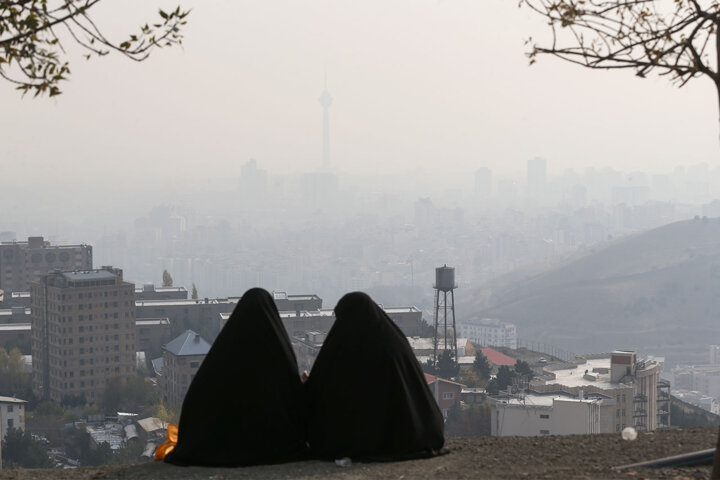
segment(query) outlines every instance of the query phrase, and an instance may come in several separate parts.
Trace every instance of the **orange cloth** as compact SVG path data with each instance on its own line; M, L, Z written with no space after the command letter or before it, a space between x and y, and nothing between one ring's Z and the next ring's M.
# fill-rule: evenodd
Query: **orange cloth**
M157 447L154 456L154 461L163 461L166 455L170 453L175 447L177 443L178 437L178 426L173 424L169 424L167 432L167 439L164 443Z

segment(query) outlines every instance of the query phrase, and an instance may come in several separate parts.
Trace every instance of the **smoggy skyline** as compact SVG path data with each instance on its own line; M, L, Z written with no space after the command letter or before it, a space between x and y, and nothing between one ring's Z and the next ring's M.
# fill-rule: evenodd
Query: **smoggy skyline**
M70 51L72 75L58 99L22 99L9 83L0 84L3 141L2 176L13 181L41 184L60 181L70 186L109 181L125 185L130 195L135 184L149 185L158 179L177 183L212 177L237 176L243 163L252 157L273 173L318 169L322 160L322 108L318 102L326 71L333 102L330 111L331 168L355 174L395 173L413 169L471 171L483 165L501 173L524 170L527 160L537 155L547 159L550 172L605 165L624 170L669 171L675 166L706 162L715 167L719 156L717 102L711 83L702 77L680 90L663 78L638 79L630 72L591 71L544 56L531 68L525 55L527 37L545 38L548 32L541 18L509 1L350 2L328 1L303 2L182 2L181 7L191 9L183 47L157 51L148 61L138 64L114 55L87 62ZM169 8L176 2L133 2L100 5L97 18L111 36L122 38L154 15L157 6Z

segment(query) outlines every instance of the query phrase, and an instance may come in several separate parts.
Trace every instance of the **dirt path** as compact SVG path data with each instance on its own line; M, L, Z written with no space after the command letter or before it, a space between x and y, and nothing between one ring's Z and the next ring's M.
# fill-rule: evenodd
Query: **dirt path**
M122 467L85 468L70 470L9 470L0 472L0 480L176 480L224 480L247 479L270 480L290 479L305 480L356 480L369 478L396 479L523 479L696 479L709 478L710 467L694 467L681 469L641 470L619 472L612 469L613 466L695 451L714 447L717 435L717 428L703 428L642 434L633 442L624 441L617 435L526 437L449 439L447 443L449 454L429 459L404 462L365 464L354 464L349 467L338 467L334 463L313 461L271 466L264 466L233 469L185 468L156 463Z

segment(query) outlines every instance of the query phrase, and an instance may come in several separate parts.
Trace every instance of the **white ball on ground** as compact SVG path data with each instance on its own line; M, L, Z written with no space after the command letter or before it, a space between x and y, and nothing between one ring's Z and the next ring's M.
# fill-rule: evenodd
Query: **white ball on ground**
M635 428L631 427L627 427L622 430L622 431L621 435L624 440L632 441L636 439L638 434Z

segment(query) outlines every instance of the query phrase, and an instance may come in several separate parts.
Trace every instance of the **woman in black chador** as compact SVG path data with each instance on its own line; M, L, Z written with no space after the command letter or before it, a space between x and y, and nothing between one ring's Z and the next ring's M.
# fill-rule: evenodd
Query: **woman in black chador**
M302 408L302 386L294 353L288 335L281 322L275 303L267 291L260 289L252 289L245 293L216 340L193 380L183 403L179 424L178 444L166 457L164 461L178 465L232 466L279 463L303 458L305 447L305 425Z
M319 458L332 459L347 457L358 460L397 460L434 455L443 445L443 417L428 387L423 373L404 334L378 305L366 294L357 292L345 295L335 307L336 321L328 335L305 384L307 397L308 439L312 455Z

